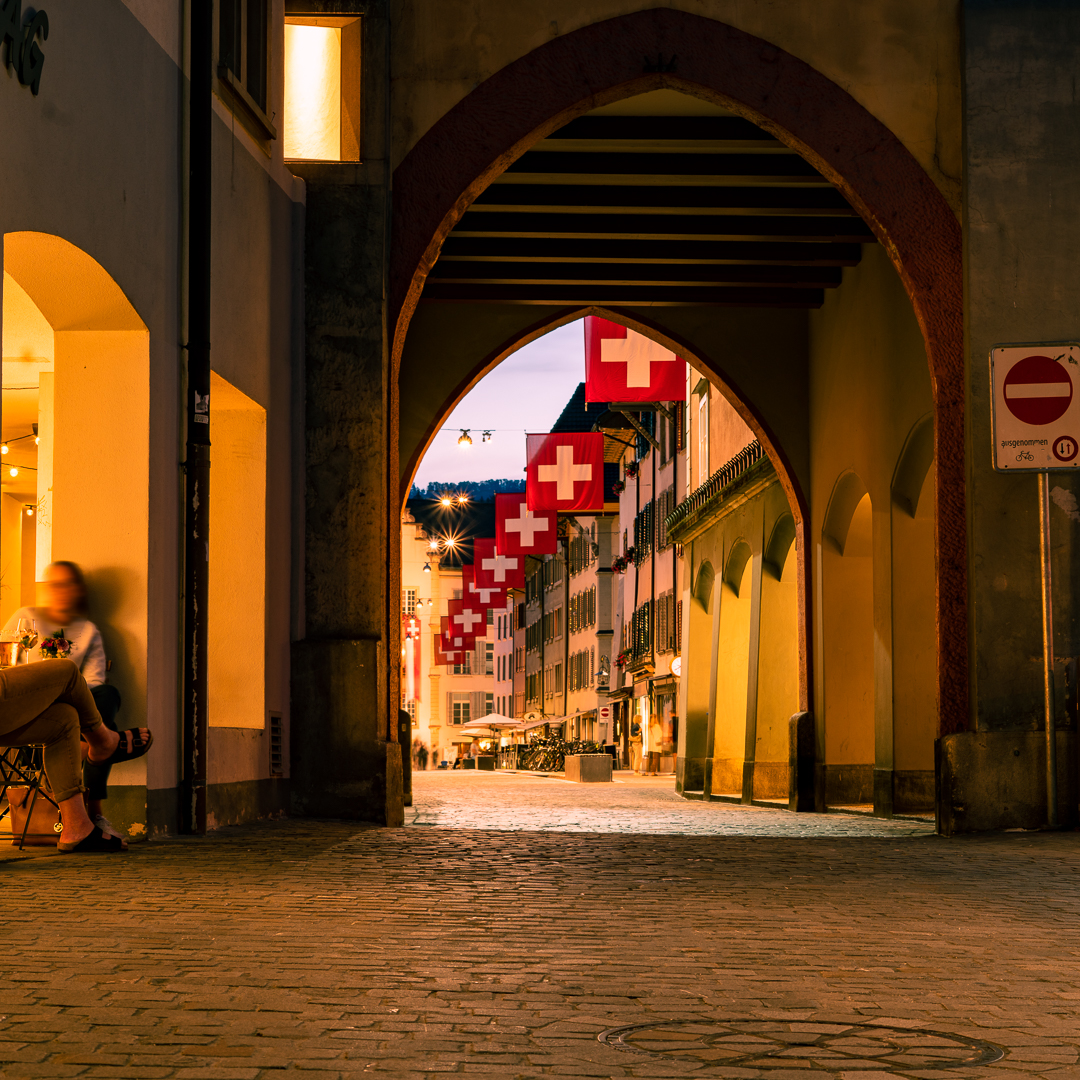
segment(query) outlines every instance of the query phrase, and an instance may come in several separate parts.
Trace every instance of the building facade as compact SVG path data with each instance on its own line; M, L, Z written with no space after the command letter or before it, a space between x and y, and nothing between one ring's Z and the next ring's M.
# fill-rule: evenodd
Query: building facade
M116 772L113 817L144 831L195 828L283 810L401 821L396 714L401 699L400 516L416 465L435 431L475 380L524 341L590 311L623 322L686 356L733 407L767 455L793 516L799 709L812 730L800 773L815 805L868 793L883 815L932 782L943 831L1039 825L1078 817L1074 721L1065 709L1065 658L1080 654L1072 575L1074 472L1057 473L1053 506L1056 705L1044 698L1036 479L993 467L988 352L997 343L1074 341L1071 169L1080 139L1070 119L1080 15L1070 7L973 0L818 0L785 4L552 0L542 12L483 0L437 5L278 0L215 7L179 0L49 0L49 37L28 9L3 87L4 433L11 454L0 517L5 603L28 600L48 557L83 564L123 701L122 723L155 726L155 752ZM689 564L682 620L715 618L694 589L729 572L725 565ZM186 479L203 468L208 433L215 499L185 500ZM193 616L184 552L206 570L207 600ZM321 31L316 68L297 66L305 31ZM195 652L179 646L189 616L198 626ZM210 512L209 535L192 536L189 518ZM187 323L209 294L209 329ZM706 733L693 757L721 761ZM311 117L302 106L315 99L336 105ZM1047 772L1057 747L1058 805ZM286 97L295 81L318 92Z

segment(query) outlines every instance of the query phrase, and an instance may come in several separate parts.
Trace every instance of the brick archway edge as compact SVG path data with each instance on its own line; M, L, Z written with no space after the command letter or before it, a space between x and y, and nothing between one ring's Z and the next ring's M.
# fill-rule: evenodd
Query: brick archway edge
M937 616L939 734L963 731L968 726L968 665L961 226L937 187L901 142L849 94L806 63L762 39L716 21L672 9L651 9L594 24L547 42L485 80L426 132L394 172L389 324L394 327L391 382L392 412L396 416L398 371L405 335L424 283L448 233L474 199L530 146L574 117L606 103L665 86L719 102L747 117L802 154L843 193L877 235L900 274L925 339L935 403ZM646 71L657 66L672 69L661 73Z

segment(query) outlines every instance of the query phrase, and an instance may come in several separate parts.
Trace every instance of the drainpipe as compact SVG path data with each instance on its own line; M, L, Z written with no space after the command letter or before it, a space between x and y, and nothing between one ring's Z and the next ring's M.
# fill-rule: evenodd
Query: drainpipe
M207 715L207 614L208 600L210 436L209 425L211 278L212 109L213 0L191 0L190 103L189 107L188 288L187 399L184 404L187 418L184 513L183 663L183 724L181 797L178 827L182 833L201 835L206 833Z

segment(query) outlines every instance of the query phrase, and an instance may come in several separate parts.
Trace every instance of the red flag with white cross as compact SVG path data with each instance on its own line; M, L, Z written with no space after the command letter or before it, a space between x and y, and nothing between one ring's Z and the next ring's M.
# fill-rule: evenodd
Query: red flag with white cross
M508 555L541 554L554 554L557 550L557 515L553 512L535 512L528 509L526 493L496 494L495 499L496 523L496 550Z
M454 649L447 649L442 629L438 629L434 635L434 656L433 663L437 665L457 664L463 662L464 648Z
M527 469L526 496L528 508L535 513L546 511L598 511L603 509L604 484L603 435L599 433L573 433L527 434Z
M448 620L455 639L462 638L467 648L476 642L477 638L486 636L486 617L485 612L472 602L463 599L459 600L451 600L448 605Z
M494 538L483 538L474 540L474 557L475 583L479 588L524 589L524 556L505 555L496 551L496 542Z
M664 401L681 400L685 397L687 369L686 362L649 338L614 322L594 316L585 317L586 402Z
M460 637L455 638L449 626L447 617L443 616L440 621L440 627L435 636L435 664L454 664L463 662L465 643Z
M475 565L464 564L462 568L463 599L471 601L474 605L485 611L490 608L497 608L502 609L506 607L506 590L498 588L485 588L477 586L475 580Z

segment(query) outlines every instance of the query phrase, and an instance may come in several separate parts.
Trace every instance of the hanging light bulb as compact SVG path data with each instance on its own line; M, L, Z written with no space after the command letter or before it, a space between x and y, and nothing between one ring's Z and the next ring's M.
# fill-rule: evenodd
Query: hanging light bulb
M9 445L5 440L0 446L0 454L6 455L9 451Z
M12 466L9 470L9 475L14 478L18 476L19 470L17 466Z
M425 563L423 568L423 572L430 573L431 571L430 563L426 562Z
M465 449L466 449L472 445L472 439L468 429L461 429L461 434L458 440L458 445Z
M485 430L482 434L482 442L486 443L492 440L492 432L489 430Z
M466 493L460 493L457 498L459 505L464 505L468 503L471 497Z
M452 504L452 500L450 496L444 495L440 501L441 505L445 508L449 508Z
M35 509L33 505L27 504L25 510L26 516L33 517L35 512Z

